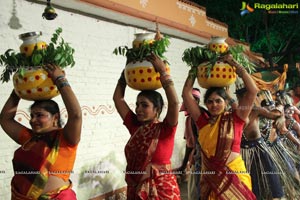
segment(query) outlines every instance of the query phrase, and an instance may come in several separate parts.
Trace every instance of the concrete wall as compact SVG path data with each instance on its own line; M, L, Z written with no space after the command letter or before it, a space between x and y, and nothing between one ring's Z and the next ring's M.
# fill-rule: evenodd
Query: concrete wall
M75 67L66 69L67 77L80 102L83 113L83 119L82 138L78 148L77 156L74 168L74 172L71 176L72 181L79 200L89 199L122 187L126 186L123 172L126 164L123 149L129 137L128 133L115 109L112 99L113 90L125 63L125 57L112 55L113 48L122 45L130 46L135 34L143 31L134 27L121 25L114 23L93 18L89 16L78 14L56 8L59 17L52 21L48 21L42 18L42 13L46 6L22 0L16 0L16 15L22 27L18 29L12 29L8 24L13 18L13 0L0 0L0 55L10 48L17 50L22 42L18 37L19 34L32 31L43 31L42 39L48 43L52 34L57 27L63 27L63 38L75 48L75 57L76 63ZM10 199L10 183L13 173L11 161L15 150L18 146L0 128L0 199ZM171 71L180 101L183 84L189 68L181 61L182 50L197 45L186 41L172 38L170 47L166 55L171 65ZM172 160L174 167L178 166L183 156L185 143L183 137L184 116L181 112ZM28 126L29 115L28 107L33 102L21 100L16 118L19 122ZM13 88L11 81L7 83L0 84L0 106L1 109ZM128 88L125 96L134 109L135 99L138 92ZM66 112L60 96L53 98L60 104L63 121L66 121ZM165 100L164 90L158 89L162 93Z

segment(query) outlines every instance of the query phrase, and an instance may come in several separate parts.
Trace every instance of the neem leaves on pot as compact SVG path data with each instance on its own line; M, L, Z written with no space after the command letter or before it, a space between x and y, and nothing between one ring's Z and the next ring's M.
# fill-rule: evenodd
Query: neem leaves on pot
M38 45L35 46L33 51L29 54L22 52L17 52L12 49L8 49L4 54L0 55L0 66L4 67L0 80L3 82L9 82L10 78L13 73L18 72L20 76L22 76L26 67L44 66L44 65L49 63L57 65L63 68L70 66L73 67L75 63L73 55L75 51L68 43L64 41L60 34L62 33L62 28L57 28L53 34L50 43L44 48L39 48Z
M136 90L155 90L162 87L160 80L160 73L156 72L154 68L150 62L146 60L146 57L154 53L166 62L166 72L170 74L170 69L166 58L164 55L170 43L168 36L163 37L158 30L154 37L154 33L149 33L135 34L136 37L131 48L127 46L121 46L114 49L113 53L116 55L121 55L126 56L127 60L124 73L126 81L129 87Z
M134 45L134 46L130 48L127 46L120 46L114 49L113 54L118 55L126 56L127 60L127 63L130 62L140 61L143 60L153 52L163 60L167 61L166 57L163 55L167 50L167 48L170 44L169 37L167 36L162 37L162 36L158 37L156 33L155 39L154 37L153 40L143 40L139 45L139 46Z
M245 54L244 55L245 50L242 45L237 45L229 47L227 51L218 51L211 49L210 45L198 46L189 48L184 51L182 56L182 60L192 69L191 71L198 80L200 86L205 88L212 87L223 87L227 86L231 84L235 81L235 76L234 69L226 63L218 61L227 54L231 54L236 61L242 66L250 73L254 72L256 66L251 62L249 60ZM220 73L225 72L222 74Z

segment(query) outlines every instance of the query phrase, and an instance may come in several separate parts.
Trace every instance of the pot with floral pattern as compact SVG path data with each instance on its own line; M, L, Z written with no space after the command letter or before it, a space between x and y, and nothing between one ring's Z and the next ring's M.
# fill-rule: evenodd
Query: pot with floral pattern
M60 94L56 86L50 77L48 77L48 73L43 69L40 67L26 67L23 72L22 75L18 72L16 72L13 76L13 81L14 89L16 93L19 97L23 99L32 101L39 100L43 100L50 99Z
M60 94L57 88L50 77L48 77L48 73L41 67L29 67L31 66L22 68L13 75L13 81L14 89L16 93L20 98L33 101L38 100L43 100L50 99ZM20 52L25 54L27 57L32 55L35 48L39 50L47 47L46 42L40 40L39 38L42 34L42 32L30 32L19 35L19 38L24 42L20 46Z

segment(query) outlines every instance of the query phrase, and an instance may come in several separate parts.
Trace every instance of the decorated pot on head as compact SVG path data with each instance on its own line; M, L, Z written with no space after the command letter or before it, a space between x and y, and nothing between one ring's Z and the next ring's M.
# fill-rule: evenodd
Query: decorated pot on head
M14 89L17 95L21 98L27 100L35 101L36 100L43 100L50 99L60 94L56 86L50 77L48 77L48 73L43 69L40 67L26 67L23 74L21 76L19 72L16 72L13 76L13 81Z
M197 75L198 84L202 87L207 89L211 87L226 87L234 83L237 77L235 72L235 68L226 63L221 61L217 61L214 65L215 66L210 66L208 62L203 63L198 66ZM228 50L228 44L225 42L226 38L220 37L212 37L209 43L208 44L208 48L212 51L219 53L226 53Z
M25 54L27 56L31 56L34 49L37 48L38 50L41 49L45 49L47 46L46 42L40 40L39 38L42 34L42 32L40 31L38 32L29 32L21 34L19 36L20 39L24 41L23 42L20 46L20 52Z
M203 63L198 66L197 74L197 78L198 84L202 87L207 89L211 87L226 87L234 83L236 79L236 77L235 68L234 68L227 63L221 62L222 61L217 61L214 66L210 67L207 67L208 63Z
M212 51L214 51L218 53L223 53L227 52L229 47L227 43L225 42L226 38L222 37L221 37L215 36L217 37L211 37L211 39L208 44L208 48Z
M143 61L131 62L126 65L125 70L125 79L127 83L127 85L133 89L138 90L154 90L158 89L162 87L162 85L160 81L160 73L156 72L154 67L153 67L151 62L144 60ZM169 65L166 64L166 73L170 75L170 69Z
M16 93L20 98L33 101L38 100L43 100L50 99L60 94L56 86L50 77L48 77L48 73L41 67L34 67L28 66L23 68L22 68L13 75L13 81L14 89ZM43 32L30 32L19 35L19 38L23 40L23 42L20 47L20 51L26 55L27 57L31 56L35 48L38 50L42 49L47 48L47 44L39 39Z
M154 42L155 33L138 33L133 35L135 35L135 38L132 43L133 48L138 48L142 45L140 44L146 43L150 43L150 44Z
M158 89L162 87L162 85L160 81L160 74L156 71L151 62L148 61L144 59L140 61L133 61L128 63L125 67L125 78L127 85L133 89L138 90L154 90ZM133 48L138 48L144 43L150 43L150 44L154 42L155 34L156 33L138 33L140 34L135 34L135 38L133 42ZM169 74L170 72L170 68L168 64L166 64L166 73Z

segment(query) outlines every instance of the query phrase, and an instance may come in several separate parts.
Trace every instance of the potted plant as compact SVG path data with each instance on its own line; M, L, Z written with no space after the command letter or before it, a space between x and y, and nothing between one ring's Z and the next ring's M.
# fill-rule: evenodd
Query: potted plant
M8 82L13 74L13 81L15 92L20 98L28 100L34 100L51 99L59 94L58 90L55 85L49 77L46 71L42 67L46 64L51 63L60 66L61 68L65 68L69 66L73 67L75 63L73 55L75 50L61 37L62 28L57 28L52 36L51 41L48 45L44 42L37 39L40 35L41 32L31 32L19 35L24 42L20 47L21 53L9 48L4 54L0 55L0 66L4 67L0 80L3 82Z
M222 56L227 54L231 54L236 61L244 67L250 73L254 72L256 66L250 62L244 53L245 49L242 45L237 45L229 47L225 42L225 40L221 40L221 43L215 42L215 38L212 38L211 42L208 45L192 47L185 50L182 56L182 60L192 69L191 71L197 79L199 85L204 88L215 87L225 87L230 85L235 82L236 79L235 68L231 66L227 63L221 61Z
M162 60L166 61L166 65L167 73L170 73L170 69L165 56L163 55L166 51L170 43L168 36L163 37L158 30L154 36L154 33L143 33L135 34L136 38L133 42L133 46L131 49L127 46L121 46L114 49L113 53L116 55L121 55L126 56L127 60L124 72L127 85L133 89L138 90L155 90L162 87L159 73L155 71L155 69L150 62L148 62L145 58L151 54L152 52L159 56Z

